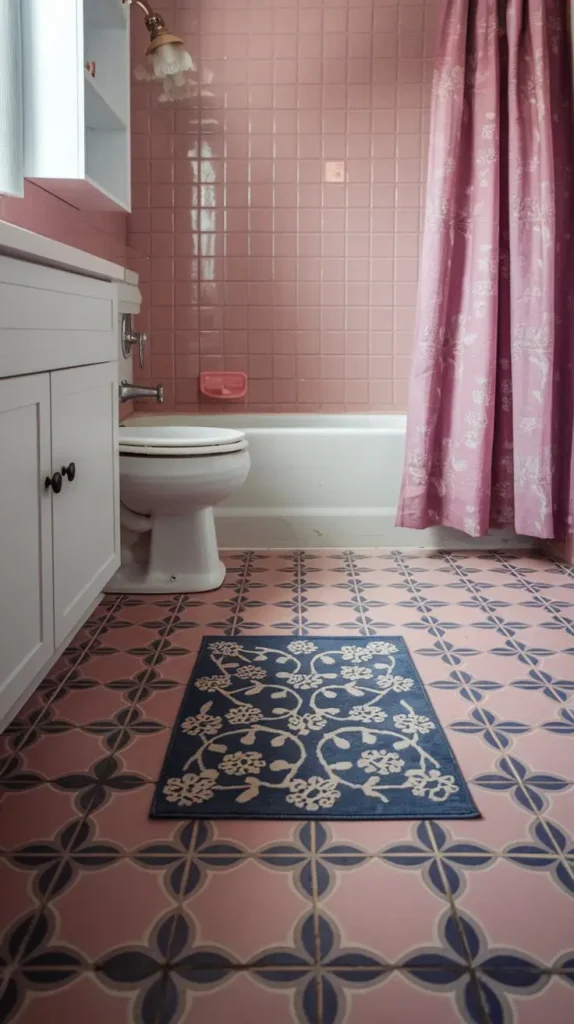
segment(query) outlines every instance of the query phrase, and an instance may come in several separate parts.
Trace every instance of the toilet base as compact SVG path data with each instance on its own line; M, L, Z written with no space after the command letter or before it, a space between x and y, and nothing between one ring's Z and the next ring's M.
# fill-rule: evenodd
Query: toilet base
M159 516L150 518L149 544L140 549L136 544L132 549L133 557L124 559L124 551L122 555L123 564L105 589L108 593L193 593L214 590L221 587L227 570L219 557L212 507L193 511L184 516Z
M105 592L110 593L160 594L173 593L198 593L218 589L223 583L226 573L225 565L219 559L217 569L209 573L199 574L199 573L168 575L160 573L150 574L145 567L137 564L122 566L116 573L105 588Z

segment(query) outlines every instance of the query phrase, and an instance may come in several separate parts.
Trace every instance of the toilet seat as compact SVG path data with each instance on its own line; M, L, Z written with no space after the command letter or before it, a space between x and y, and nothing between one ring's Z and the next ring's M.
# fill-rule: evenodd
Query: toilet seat
M121 426L119 433L119 450L121 455L144 456L156 457L161 456L180 457L203 456L211 456L230 453L245 449L248 443L244 433L238 430L199 426L157 426L137 427Z

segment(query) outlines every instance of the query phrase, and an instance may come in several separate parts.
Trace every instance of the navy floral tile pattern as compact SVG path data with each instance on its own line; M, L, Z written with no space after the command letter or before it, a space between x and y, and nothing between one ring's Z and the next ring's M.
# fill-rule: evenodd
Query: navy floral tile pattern
M0 1023L27 1024L78 1021L118 1024L183 1024L188 1021L274 1020L279 1024L370 1024L374 1021L461 1021L470 1024L524 1024L571 1021L574 996L574 760L574 569L532 553L496 552L299 551L276 553L240 552L226 556L229 575L222 590L210 595L106 598L0 741ZM403 636L483 818L411 821L319 821L303 810L299 822L147 819L170 734L203 637L259 642L270 633L289 641L345 638L350 645L386 634Z
M478 812L450 747L401 636L359 638L351 643L348 638L291 639L280 636L240 639L204 638L173 732L152 805L153 817L258 818L298 818L303 814L321 819L428 818L479 817Z

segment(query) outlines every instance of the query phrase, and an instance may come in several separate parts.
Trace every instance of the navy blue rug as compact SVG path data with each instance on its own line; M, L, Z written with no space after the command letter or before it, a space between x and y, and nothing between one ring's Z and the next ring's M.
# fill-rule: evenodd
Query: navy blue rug
M357 638L261 636L233 638L205 637L171 736L150 816L177 818L256 818L379 819L472 818L480 816L402 637Z

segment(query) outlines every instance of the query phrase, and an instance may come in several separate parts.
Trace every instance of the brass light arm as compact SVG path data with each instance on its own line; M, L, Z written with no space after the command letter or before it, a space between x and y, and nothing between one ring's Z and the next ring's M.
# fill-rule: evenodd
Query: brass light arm
M146 0L122 0L123 3L131 5L135 3L143 12L145 17L145 23L150 35L152 42L161 31L166 29L166 25L163 17L155 12Z

